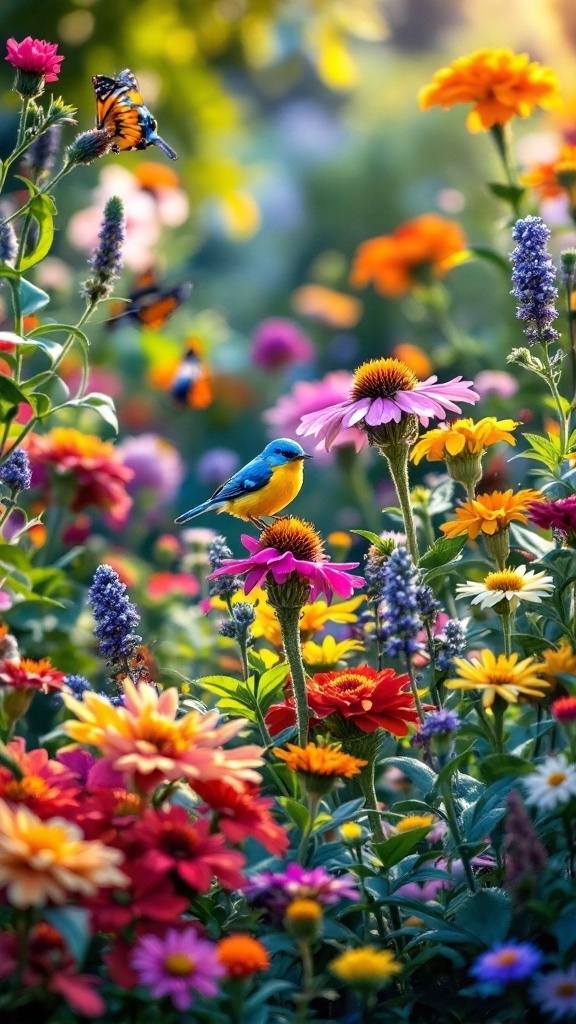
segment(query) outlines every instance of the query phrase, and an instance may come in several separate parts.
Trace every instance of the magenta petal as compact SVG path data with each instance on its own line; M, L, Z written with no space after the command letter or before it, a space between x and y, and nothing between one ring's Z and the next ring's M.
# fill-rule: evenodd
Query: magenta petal
M268 571L267 567L260 567L251 570L246 577L244 585L244 594L249 594L254 587L258 586L266 576Z
M258 539L251 536L251 535L241 534L241 541L245 548L252 554L259 550L260 545Z

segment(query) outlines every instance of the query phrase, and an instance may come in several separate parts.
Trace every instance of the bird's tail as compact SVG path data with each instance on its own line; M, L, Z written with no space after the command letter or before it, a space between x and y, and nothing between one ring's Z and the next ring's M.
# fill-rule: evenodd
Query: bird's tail
M210 499L201 504L181 515L175 519L175 524L182 524L210 509L216 509L222 506L218 503L214 503L212 499Z

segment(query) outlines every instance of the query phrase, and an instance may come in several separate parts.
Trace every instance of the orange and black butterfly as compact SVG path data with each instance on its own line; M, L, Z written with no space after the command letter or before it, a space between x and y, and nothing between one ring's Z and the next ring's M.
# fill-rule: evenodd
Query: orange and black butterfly
M177 159L177 153L157 134L157 121L145 105L136 78L129 69L124 69L116 78L96 74L92 79L96 97L97 112L96 117L96 125L98 129L108 132L113 140L112 151L142 150L152 145L156 145L171 159Z
M180 405L201 409L205 408L211 403L213 396L210 375L202 359L200 346L196 339L192 338L188 340L185 352L171 385L170 391L173 398Z
M151 269L141 274L136 280L134 289L125 303L121 301L114 305L111 318L108 323L113 327L121 319L128 318L137 322L141 327L153 330L161 329L169 318L188 297L192 291L192 282L183 282L171 288L163 288L159 285L155 272Z

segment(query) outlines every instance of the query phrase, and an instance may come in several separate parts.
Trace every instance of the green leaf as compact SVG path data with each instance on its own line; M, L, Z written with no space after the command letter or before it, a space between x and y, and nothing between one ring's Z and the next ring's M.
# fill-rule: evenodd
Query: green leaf
M285 683L289 670L289 666L283 663L272 667L263 673L260 678L256 692L256 698L261 711L265 714L276 696L282 695Z
M62 354L63 345L49 338L27 336L27 337L20 339L20 345L32 348L37 348L44 352L49 358L52 363ZM26 384L30 385L31 381L27 381Z
M515 205L522 199L526 191L523 187L496 182L488 182L487 187L492 194L498 198Z
M378 547L378 549L382 549L383 545L381 537L377 534L367 530L355 529L350 531L351 533L362 537L369 541L372 544Z
M10 407L16 407L21 403L26 403L28 399L24 392L9 378L0 373L0 402Z
M236 695L240 682L237 678L220 675L215 675L201 678L193 681L199 688L219 696L225 696Z
M39 262L47 255L51 248L54 235L54 217L56 210L53 200L45 192L34 196L28 204L28 211L38 225L38 238L37 243L33 251L21 259L19 269L25 271Z
M454 923L478 939L483 946L490 947L501 942L506 938L512 919L509 897L502 889L484 889L469 896L456 912Z
M34 313L48 304L50 300L50 296L45 292L22 277L20 280L20 299L21 311L23 315L29 315Z
M533 766L527 761L512 754L505 753L503 754L494 754L484 757L478 761L477 769L483 781L489 785L506 776L511 775L523 775L528 774L533 770Z
M17 569L26 575L31 569L31 564L28 557L20 547L6 543L0 543L0 562L4 567L8 566Z
M430 826L422 826L394 836L382 843L375 844L375 850L385 870L389 870L404 859L408 855L413 851L418 844L427 834L430 830Z
M465 535L452 538L440 538L422 555L419 561L419 567L425 569L431 569L445 566L446 564L455 560L462 550L468 538Z
M218 709L224 714L233 718L247 718L251 723L256 724L257 720L256 714L251 710L250 706L240 700L229 698L223 698L217 702Z
M380 766L386 766L391 765L399 769L425 794L429 792L433 787L436 781L437 777L433 770L416 759L402 756L396 756L383 759Z
M481 259L491 263L504 272L507 278L510 276L510 261L488 245L480 244L468 245L468 250Z
M64 404L66 408L71 407L88 408L92 409L100 415L102 419L112 427L117 434L118 430L118 421L113 399L109 396L103 393L94 392L77 399L71 399Z
M278 800L281 805L289 816L295 823L302 832L307 828L309 821L309 813L306 807L301 803L289 797L279 797Z

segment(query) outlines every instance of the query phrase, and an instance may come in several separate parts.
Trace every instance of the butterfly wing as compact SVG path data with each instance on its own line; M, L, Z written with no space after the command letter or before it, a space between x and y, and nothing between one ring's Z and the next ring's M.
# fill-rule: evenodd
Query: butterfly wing
M113 138L112 151L117 152L136 149L142 146L143 132L140 120L139 108L130 98L131 92L128 81L97 75L92 78L96 97L96 125L98 129L107 132Z
M200 409L206 408L212 401L213 396L209 373L202 360L198 346L191 341L171 385L171 395L178 404Z

